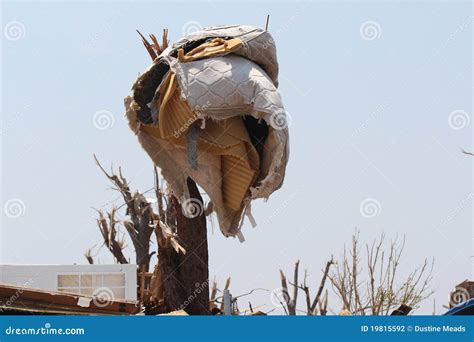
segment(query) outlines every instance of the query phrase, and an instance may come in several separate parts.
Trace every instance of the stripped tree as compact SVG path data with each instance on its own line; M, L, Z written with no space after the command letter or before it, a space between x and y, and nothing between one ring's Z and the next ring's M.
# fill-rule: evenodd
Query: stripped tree
M385 236L382 234L380 238L375 240L370 244L365 244L365 260L360 250L359 233L353 234L351 246L344 249L342 258L335 263L335 269L328 275L335 292L342 302L341 314L360 315L380 315L399 314L400 310L408 313L412 308L416 308L420 302L429 297L433 292L428 288L432 278L432 273L434 261L424 260L420 266L416 267L403 279L399 274L399 268L405 244L405 238L400 242L396 239L390 242L388 248L384 249ZM364 261L366 266L364 269Z
M103 244L110 252L118 263L129 263L123 252L126 245L124 234L120 232L120 226L124 227L135 249L135 259L140 271L149 271L150 259L157 251L150 251L150 244L153 233L155 233L157 243L158 260L150 288L151 296L145 304L151 313L157 308L161 312L165 306L168 311L183 309L190 314L209 314L208 261L206 220L206 211L195 215L187 215L171 192L166 191L165 186L160 180L158 169L154 169L157 208L155 209L142 193L138 191L132 192L129 185L120 168L117 175L113 169L108 173L94 155L95 161L100 169L113 185L113 189L119 192L124 201L126 220L117 220L117 208L113 207L105 212L97 209L98 214L97 223L103 239ZM196 184L188 178L188 185L191 196L202 202L202 198ZM93 249L88 249L84 255L90 264L94 263Z
M299 260L296 261L294 269L293 282L289 282L293 290L292 296L290 293L287 278L282 269L280 272L282 298L279 298L280 304L287 315L297 315L298 311L310 316L315 315L326 315L327 311L327 291L323 294L324 289L331 266L335 263L332 258L326 264L318 289L314 298L311 299L310 289L307 283L307 270L305 270L304 275L303 283L299 283ZM301 289L305 295L306 310L298 310L297 306L298 294Z
M100 169L113 185L113 189L120 193L123 199L126 210L125 213L127 219L120 221L116 219L117 208L113 207L104 215L103 210L97 210L99 216L97 220L97 224L104 240L104 244L116 259L118 263L129 263L123 254L125 245L125 241L123 237L118 237L118 231L117 227L120 223L127 232L135 250L136 262L140 270L148 270L151 256L156 252L150 252L150 238L153 233L156 216L150 203L146 199L144 195L138 191L132 192L126 178L124 177L120 167L118 174L115 174L113 168L109 174L102 166L94 154L94 159Z

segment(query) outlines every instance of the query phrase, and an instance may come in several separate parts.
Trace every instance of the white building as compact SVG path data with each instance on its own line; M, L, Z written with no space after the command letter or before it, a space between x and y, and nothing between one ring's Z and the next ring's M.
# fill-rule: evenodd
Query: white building
M132 264L124 264L102 265L0 265L0 284L64 292L89 296L105 296L115 300L129 300L133 301L137 300L137 266Z

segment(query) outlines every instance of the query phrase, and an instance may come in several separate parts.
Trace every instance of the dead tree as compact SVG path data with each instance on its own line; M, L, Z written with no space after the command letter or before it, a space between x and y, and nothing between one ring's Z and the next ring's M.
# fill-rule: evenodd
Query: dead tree
M116 207L107 212L108 222L102 211L98 210L99 216L97 223L104 239L104 243L119 263L128 263L122 252L124 243L116 240L117 231L116 226L120 223L124 226L134 246L136 258L136 263L140 270L149 270L150 257L156 252L150 252L150 238L153 233L156 215L153 211L151 204L147 201L144 195L137 191L133 194L129 185L120 168L117 175L112 169L110 174L104 169L94 154L94 158L99 168L114 186L114 190L118 191L122 195L126 209L125 215L129 218L120 222L115 219Z
M398 272L401 258L405 243L405 238L400 245L397 240L391 241L388 250L384 250L384 234L380 238L365 246L365 255L366 269L363 268L363 257L359 245L359 235L357 231L352 238L351 248L344 248L342 259L337 262L334 271L329 274L329 278L336 293L342 303L341 313L355 315L388 315L394 310L402 306L407 306L415 309L421 301L429 297L433 292L428 289L432 276L433 263L425 259L423 263L412 271L405 279L399 277Z
M306 315L318 315L318 308L319 310L319 315L326 315L327 311L327 291L323 294L324 289L330 268L334 263L332 258L327 262L323 271L323 275L319 285L318 290L313 300L311 300L311 295L309 287L307 284L307 270L305 270L304 279L302 284L299 283L299 260L295 263L293 281L288 283L293 286L293 294L290 295L286 276L282 270L280 270L281 285L282 287L283 302L280 303L287 315L297 315L297 311L303 311L297 309L297 302L299 289L305 293L306 310L304 311Z
M299 287L304 291L306 300L306 311L307 315L317 315L319 310L319 315L326 315L327 311L328 296L327 289L323 296L323 292L328 276L331 267L334 263L332 257L326 264L321 281L316 294L312 302L309 288L307 285L307 271L305 270L304 282Z
M286 313L289 315L296 315L296 310L298 291L298 287L299 265L300 260L297 260L295 264L294 271L293 292L293 296L290 296L286 277L282 270L280 270L281 284L282 288L283 298L285 301L286 308L284 308Z
M155 289L150 289L153 303L146 303L147 308L153 312L153 305L159 306L161 311L164 305L170 311L182 309L189 314L201 315L210 313L209 304L209 288L208 253L206 219L206 214L204 209L198 211L196 215L188 215L171 192L165 190L165 186L159 179L158 171L155 167L155 192L157 200L157 214L150 202L139 192L132 193L127 180L123 175L120 167L117 175L112 169L109 174L102 166L94 155L98 167L114 185L113 189L120 193L124 201L126 219L121 221L116 219L117 208L113 207L106 215L99 209L97 223L103 238L104 244L114 257L118 263L129 263L123 253L125 246L124 236L120 236L118 226L122 225L126 230L135 249L136 263L141 271L149 269L150 258L156 251L150 252L150 241L154 231L158 247L158 264L155 268L153 282ZM189 193L194 203L203 203L198 187L192 180L188 178L187 182ZM84 255L90 263L95 262L90 248Z
M111 253L114 257L117 262L121 264L127 264L128 262L123 253L126 243L123 237L117 238L118 232L116 227L119 222L115 219L116 209L114 206L110 211L107 212L108 220L106 218L102 210L97 210L99 217L97 220L97 224L98 226L104 241L104 245ZM88 259L89 263L93 263L93 258L89 249L89 253L86 253L86 258Z
M167 304L171 310L183 309L190 314L205 315L210 314L209 303L209 272L206 215L201 194L196 184L192 179L188 177L187 181L188 193L194 204L198 202L197 215L186 215L187 209L183 210L177 198L172 195L163 196L160 188L156 187L159 212L159 223L155 228L158 244L158 270L161 274L162 284ZM149 35L151 43L139 32L142 41L153 62L168 45L167 35L168 31L164 28L161 46L154 35ZM155 168L155 184L159 184L156 169ZM184 255L182 248L186 251ZM182 246L181 250L177 245Z
M159 181L158 172L155 167L155 190L157 198L158 214L154 213L153 208L139 192L132 194L127 181L123 176L119 168L119 175L107 173L95 157L98 165L102 171L115 186L115 189L121 193L127 209L126 214L130 219L123 221L123 225L126 229L135 248L137 262L140 270L149 269L150 257L154 254L149 252L151 234L155 232L158 248L158 264L155 268L153 276L153 283L157 288L151 290L152 295L164 298L151 298L156 303L164 303L170 311L184 309L188 314L197 315L206 315L210 313L209 302L209 273L206 213L213 210L205 210L202 197L196 183L190 178L186 179L189 196L193 203L198 203L197 214L188 215L187 208L183 209L178 200L171 192L165 193L164 188ZM155 35L150 35L151 43L139 32L143 43L152 60L155 60L168 45L167 35L168 31L164 29L161 46ZM120 254L113 242L108 241L108 245L113 247L108 249L114 253ZM92 263L91 253L86 253L86 258Z

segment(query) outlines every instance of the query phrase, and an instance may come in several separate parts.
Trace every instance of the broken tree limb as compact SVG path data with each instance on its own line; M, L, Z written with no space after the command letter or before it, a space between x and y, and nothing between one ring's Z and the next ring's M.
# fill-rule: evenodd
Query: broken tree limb
M293 285L293 297L289 295L286 277L281 269L280 271L281 281L284 299L286 304L285 312L289 315L296 315L297 307L298 290L302 290L305 294L306 308L306 315L317 315L317 308L319 305L320 314L325 314L327 311L327 295L321 300L322 295L331 265L334 263L332 256L331 259L326 264L320 284L316 295L313 301L311 301L311 297L310 290L307 284L307 270L305 270L303 284L298 284L299 268L299 260L295 263L294 276L294 280L288 284Z
M127 264L128 262L123 253L123 250L125 246L125 242L121 239L117 241L117 232L116 225L118 222L115 218L116 209L112 207L112 210L107 213L108 221L106 219L102 210L97 210L99 217L96 221L103 238L104 244L118 262L122 264Z
M294 275L293 290L293 295L291 298L288 288L287 280L285 274L281 269L280 271L281 283L284 300L286 305L285 312L289 315L296 315L296 309L298 289L298 283L299 263L298 259L295 264Z
M149 269L150 258L154 254L149 252L150 246L150 242L151 236L154 230L154 221L156 214L154 213L150 203L146 199L144 195L137 191L132 193L127 180L123 175L119 166L119 173L115 174L113 170L109 173L103 168L95 154L93 156L98 167L111 182L115 187L113 188L122 195L126 206L126 214L131 220L124 220L123 224L134 246L136 257L136 263L141 270L144 265L147 272ZM104 230L103 221L103 214L99 219L98 223L105 241L110 244L114 241L109 242ZM109 222L114 225L120 222L114 220L116 210L114 207L109 214ZM116 258L121 257L116 246L111 245L113 249L108 248ZM109 233L116 233L112 229Z
M331 256L331 260L329 260L326 264L321 281L319 286L318 291L311 306L311 313L314 314L316 309L317 304L319 303L320 299L322 293L328 276L330 268L334 263L334 261L332 257Z

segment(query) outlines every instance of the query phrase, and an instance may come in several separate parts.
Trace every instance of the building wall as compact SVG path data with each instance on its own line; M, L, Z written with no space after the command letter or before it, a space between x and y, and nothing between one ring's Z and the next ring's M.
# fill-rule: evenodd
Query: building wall
M114 299L137 300L137 266L130 264L115 264L113 265L0 265L0 283L17 286L64 292L87 295L99 295Z

